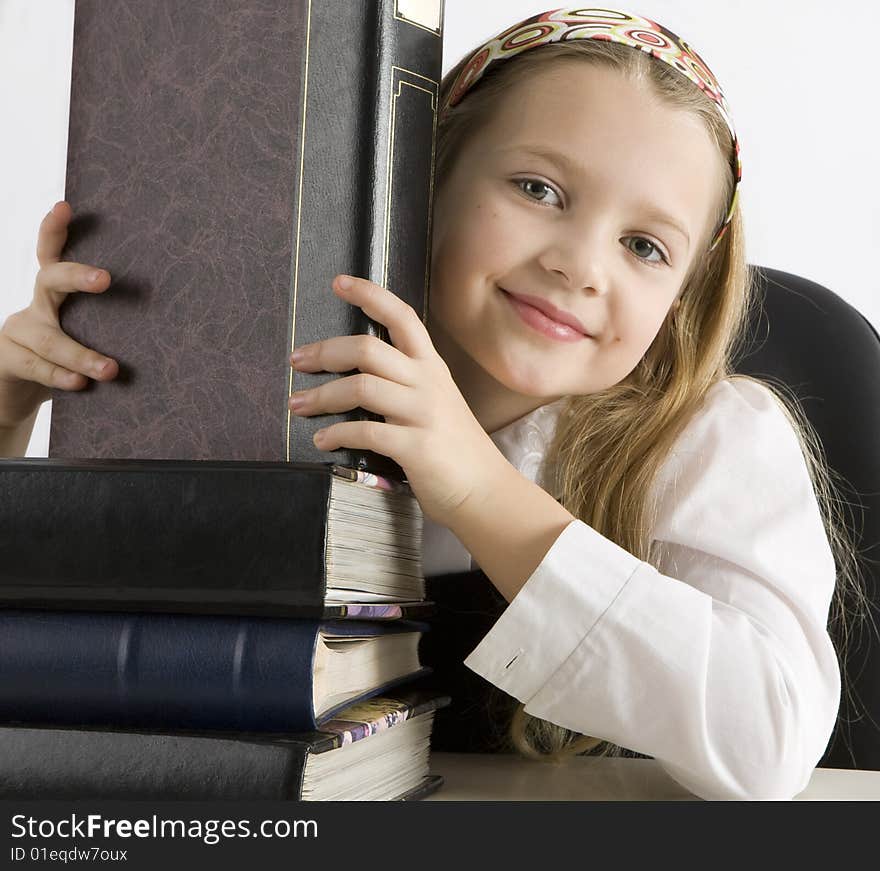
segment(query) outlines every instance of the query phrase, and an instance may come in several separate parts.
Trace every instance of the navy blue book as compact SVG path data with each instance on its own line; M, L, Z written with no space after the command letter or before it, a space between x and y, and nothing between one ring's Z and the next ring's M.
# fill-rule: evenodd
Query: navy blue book
M418 645L427 624L410 621L321 621L278 618L20 610L0 610L0 721L33 724L263 732L300 732L313 730L356 701L368 699L430 670L419 665Z

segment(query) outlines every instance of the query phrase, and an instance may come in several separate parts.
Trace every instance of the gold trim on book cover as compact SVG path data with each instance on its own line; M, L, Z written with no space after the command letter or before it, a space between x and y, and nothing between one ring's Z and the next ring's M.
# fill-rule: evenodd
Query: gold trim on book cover
M432 126L430 175L429 181L428 216L426 235L426 255L423 306L423 323L427 324L428 313L432 242L433 205L434 187L435 155L437 135L438 116L437 107L439 100L440 82L433 82L437 89L432 102L433 117Z
M387 171L383 273L382 285L387 287L390 250L390 241L391 209L393 185L393 161L396 125L396 100L401 96L404 85L427 94L430 98L433 117L432 126L432 144L429 182L427 241L426 251L431 252L431 205L433 198L435 147L437 120L437 107L439 96L439 82L408 69L392 65L392 86L390 100L390 132L387 162ZM426 257L422 310L423 323L427 322L428 289L430 273L430 258ZM434 87L430 89L421 84L407 81L400 77L400 73L405 73L430 84Z
M296 245L295 244L293 295L291 333L291 353L296 346L295 332L299 266L300 233L302 206L304 157L307 101L309 77L309 58L311 11L312 2L308 0L308 6L306 30L305 66L302 103L302 117L300 133L300 139L301 147L299 172L298 176L299 184L297 204ZM286 461L290 462L291 424L292 412L288 406L287 412ZM290 365L289 372L288 397L293 393L294 368Z
M428 31L438 36L442 36L444 11L444 0L396 0L394 18Z

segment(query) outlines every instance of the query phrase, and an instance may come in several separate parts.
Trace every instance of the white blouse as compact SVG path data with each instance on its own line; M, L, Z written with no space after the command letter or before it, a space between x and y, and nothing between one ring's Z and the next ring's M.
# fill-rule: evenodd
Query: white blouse
M653 536L660 549L660 569L641 561L579 520L571 521L464 665L523 703L530 714L655 758L674 779L703 799L789 799L804 789L834 730L841 694L840 669L826 625L837 572L796 434L769 390L753 382L734 378L712 386L705 403L679 437L656 481L661 503ZM565 399L541 407L490 436L509 462L531 480L542 483L542 459ZM455 534L425 518L423 549L426 576L477 568Z

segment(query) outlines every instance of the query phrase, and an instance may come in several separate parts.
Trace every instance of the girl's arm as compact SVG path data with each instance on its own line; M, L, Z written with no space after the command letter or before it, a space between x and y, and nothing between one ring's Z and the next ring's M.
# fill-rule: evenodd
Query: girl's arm
M510 602L516 596L562 533L576 518L543 489L523 476L512 465L499 466L498 476L486 487L447 515L445 522L498 590Z
M525 704L527 713L656 758L676 780L705 799L789 799L805 788L832 735L840 701L840 669L826 625L835 582L835 567L809 477L793 430L767 389L738 378L714 386L703 409L683 433L657 484L662 503L655 537L663 550L659 569L641 561L578 520L566 528L512 602L465 661L465 665Z

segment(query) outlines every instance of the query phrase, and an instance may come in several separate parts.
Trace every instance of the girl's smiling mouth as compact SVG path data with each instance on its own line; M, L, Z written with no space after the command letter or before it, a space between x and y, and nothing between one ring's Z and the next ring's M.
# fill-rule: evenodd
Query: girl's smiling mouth
M563 342L574 342L593 337L574 316L557 309L548 301L522 294L516 294L499 287L502 292L522 321L547 337Z

